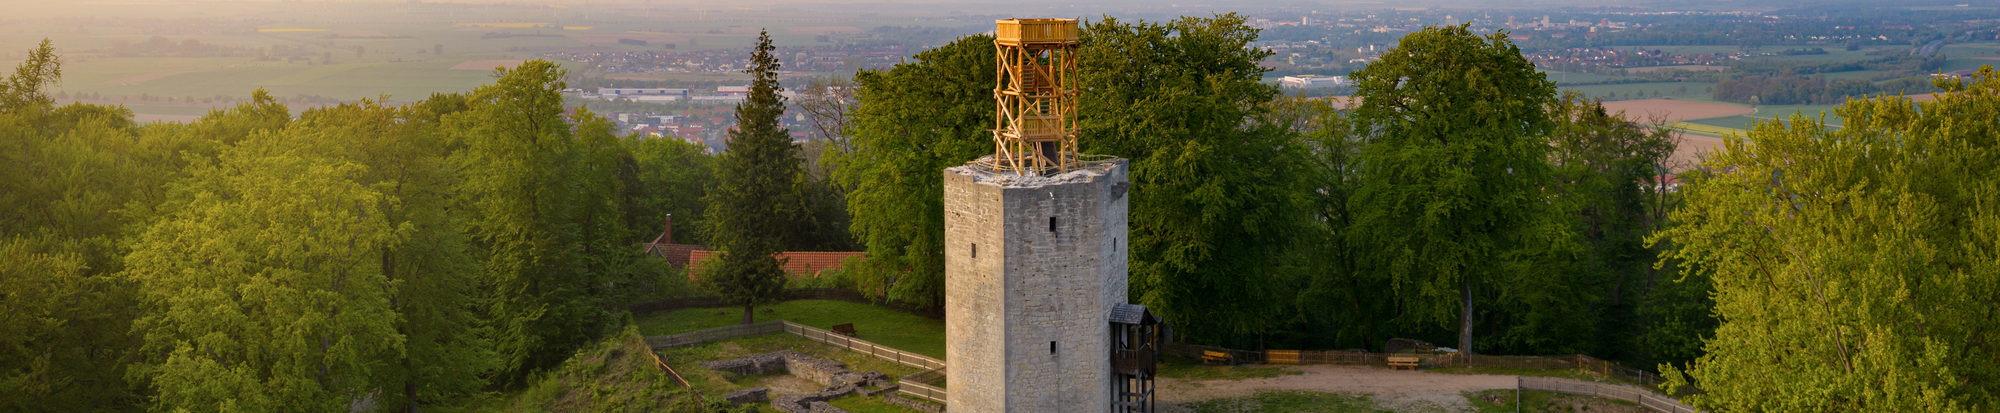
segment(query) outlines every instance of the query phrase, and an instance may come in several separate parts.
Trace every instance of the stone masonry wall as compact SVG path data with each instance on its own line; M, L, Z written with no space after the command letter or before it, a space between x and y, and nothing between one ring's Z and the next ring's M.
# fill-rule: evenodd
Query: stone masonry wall
M1122 159L1095 169L1035 180L1002 180L960 167L946 171L946 292L948 409L955 412L1107 411L1111 393L1107 313L1111 307L1126 300L1126 169Z

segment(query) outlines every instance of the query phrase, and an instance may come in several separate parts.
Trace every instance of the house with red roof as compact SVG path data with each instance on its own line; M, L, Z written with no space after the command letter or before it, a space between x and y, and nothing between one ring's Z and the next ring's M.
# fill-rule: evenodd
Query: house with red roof
M705 262L720 255L720 251L715 251L704 245L675 243L672 239L672 223L670 214L666 219L664 231L654 241L644 244L646 255L663 259L672 267L689 269L688 276L692 279L699 273ZM825 271L842 269L843 264L852 257L858 261L866 252L854 251L823 252L811 251L787 251L774 254L774 258L778 259L786 272L793 278L817 277Z

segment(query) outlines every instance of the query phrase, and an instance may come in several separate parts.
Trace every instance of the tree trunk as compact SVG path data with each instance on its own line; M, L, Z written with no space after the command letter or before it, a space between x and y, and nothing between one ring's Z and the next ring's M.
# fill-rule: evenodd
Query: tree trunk
M752 324L753 320L754 306L746 305L744 308L743 316L740 324Z
M1472 294L1468 275L1461 275L1462 308L1459 335L1459 347L1460 354L1468 355L1473 354L1472 347L1472 319L1473 309Z
M417 376L413 367L412 359L406 354L402 361L404 370L409 376L405 377L404 390L405 396L404 401L407 413L418 413L417 388Z

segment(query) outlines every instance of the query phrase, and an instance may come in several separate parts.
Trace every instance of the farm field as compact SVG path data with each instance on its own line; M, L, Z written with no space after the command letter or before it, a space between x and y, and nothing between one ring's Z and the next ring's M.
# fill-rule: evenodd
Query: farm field
M1590 73L1581 73L1543 70L1543 73L1548 79L1556 81L1560 84L1581 83L1591 83L1602 82L1626 78L1624 76Z
M1712 83L1692 82L1652 82L1647 83L1613 84L1574 86L1557 86L1562 89L1577 91L1589 97L1602 99L1607 101L1643 99L1669 98L1679 100L1696 100L1703 101L1710 100Z
M1670 127L1693 134L1716 137L1739 137L1744 136L1745 131L1741 129L1690 122L1674 122L1669 124Z
M1769 121L1748 116L1731 116L1726 117L1692 120L1686 122L1690 123L1725 128L1748 130L1757 122L1767 122Z
M1746 115L1755 112L1752 108L1738 105L1722 103L1664 99L1645 99L1604 102L1605 110L1612 112L1624 112L1627 119L1635 122L1646 123L1653 123L1657 121L1674 122L1690 120Z

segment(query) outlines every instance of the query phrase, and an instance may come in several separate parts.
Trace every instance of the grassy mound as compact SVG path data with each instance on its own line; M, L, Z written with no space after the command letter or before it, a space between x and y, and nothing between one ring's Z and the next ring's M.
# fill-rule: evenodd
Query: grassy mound
M663 372L655 367L651 352L637 326L627 326L622 333L608 337L592 346L583 349L559 367L539 377L526 389L489 405L472 409L480 411L529 412L703 412L714 410L699 404Z

